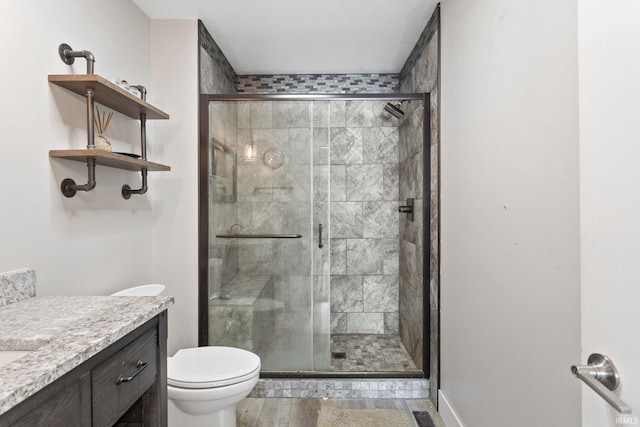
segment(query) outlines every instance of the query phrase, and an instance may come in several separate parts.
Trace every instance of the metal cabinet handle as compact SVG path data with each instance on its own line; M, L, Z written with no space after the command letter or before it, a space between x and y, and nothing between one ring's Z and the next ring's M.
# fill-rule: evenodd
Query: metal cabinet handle
M132 376L128 377L119 376L116 382L116 385L120 385L122 383L130 382L148 366L148 363L143 361L144 360L138 360L136 364L136 368L138 368L138 372L137 370Z
M319 248L323 248L322 235L323 226L322 223L319 223L318 230L318 238L319 242L318 246Z
M620 381L618 372L613 363L607 356L597 353L593 353L589 357L586 365L577 366L575 365L571 366L571 372L578 378L584 382L620 413L625 414L631 413L631 407L620 399L613 391L617 389Z

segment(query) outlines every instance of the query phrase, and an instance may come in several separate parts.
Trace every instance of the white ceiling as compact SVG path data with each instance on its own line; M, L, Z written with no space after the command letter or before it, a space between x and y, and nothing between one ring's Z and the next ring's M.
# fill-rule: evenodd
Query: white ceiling
M399 72L436 6L438 0L178 0L132 0L152 19L200 19L204 24L238 74L371 73L395 73Z

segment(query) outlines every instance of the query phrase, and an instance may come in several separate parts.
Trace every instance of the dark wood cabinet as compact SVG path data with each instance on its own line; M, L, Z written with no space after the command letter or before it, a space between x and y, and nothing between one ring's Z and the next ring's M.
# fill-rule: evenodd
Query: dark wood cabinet
M39 392L0 417L0 426L28 426L75 427L91 425L91 407L90 402L91 386L89 371L81 375L64 376L46 388L46 393Z
M157 370L157 332L152 329L147 332L109 358L91 372L93 427L110 427L126 412L155 381Z
M153 427L167 427L167 391L166 375L167 353L166 349L167 329L167 315L166 311L152 319L13 408L0 417L0 426L40 426L53 427L94 426L98 427L118 425Z

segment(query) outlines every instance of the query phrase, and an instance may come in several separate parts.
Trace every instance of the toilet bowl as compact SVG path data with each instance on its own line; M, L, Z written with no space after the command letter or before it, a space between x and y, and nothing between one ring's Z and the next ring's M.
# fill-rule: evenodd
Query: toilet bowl
M236 407L251 391L258 381L260 370L260 358L252 352L236 348L217 346L180 349L173 357L169 357L167 369L168 397L179 413L170 406L169 420L172 425L235 427L236 423Z
M173 357L168 357L167 372L168 418L169 426L202 427L236 427L236 407L251 391L258 382L261 364L260 359L256 354L239 348L216 346L180 349ZM158 296L164 291L164 285L143 285L117 292L111 296Z

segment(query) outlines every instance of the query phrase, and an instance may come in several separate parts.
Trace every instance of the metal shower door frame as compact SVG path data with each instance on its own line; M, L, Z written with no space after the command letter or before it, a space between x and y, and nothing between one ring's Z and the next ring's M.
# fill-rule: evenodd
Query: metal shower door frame
M423 278L422 282L423 296L423 368L424 378L430 378L430 303L429 278L431 250L430 243L431 228L430 223L431 201L430 193L431 185L431 173L429 173L431 162L430 137L431 133L430 112L431 106L429 93L382 93L378 94L201 94L199 98L198 189L198 346L208 346L209 334L209 294L208 290L209 282L208 260L209 254L209 207L208 180L209 156L208 149L209 127L209 101L343 101L354 100L391 101L414 100L423 101L424 108L423 127L423 163L425 167L423 174ZM396 378L406 376L401 372L333 372L313 371L277 372L266 372L262 377L279 378L283 377L294 378Z

